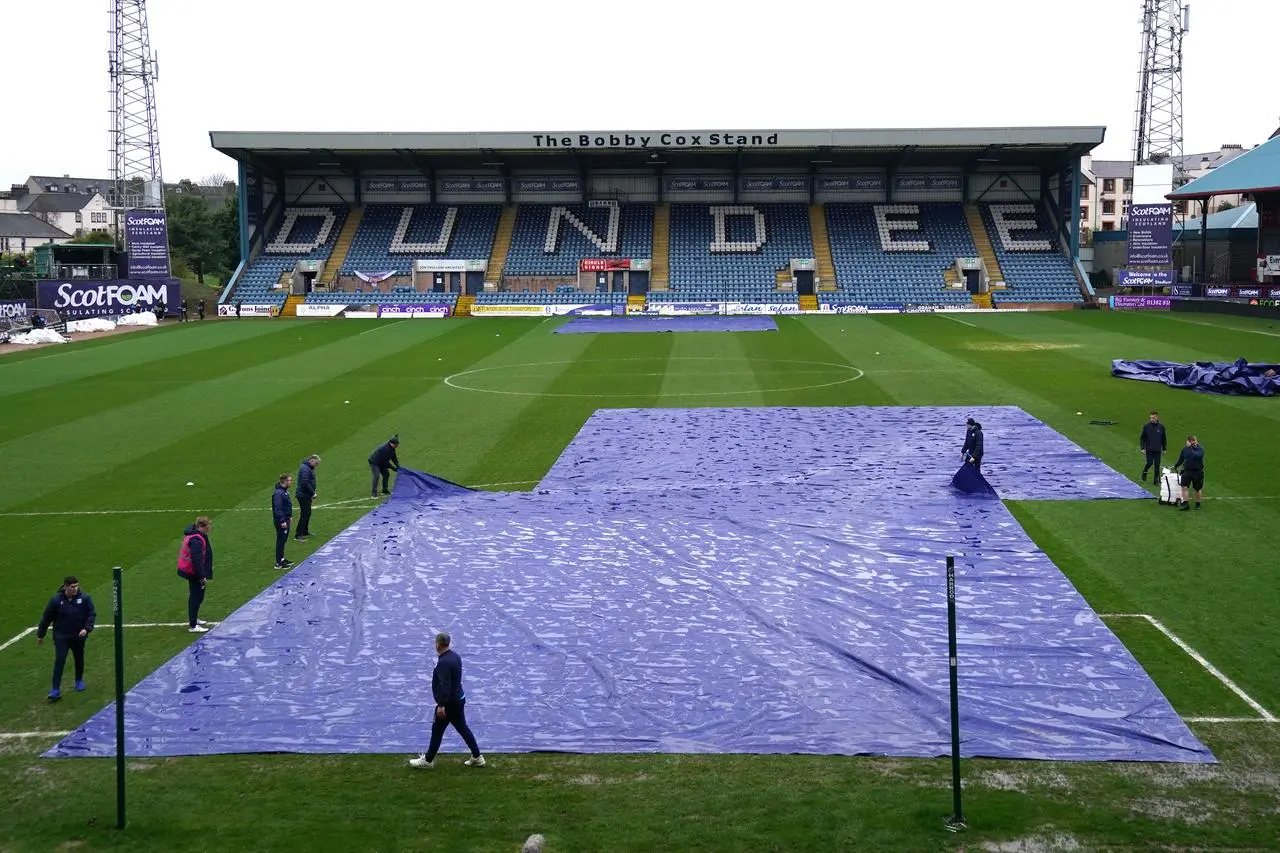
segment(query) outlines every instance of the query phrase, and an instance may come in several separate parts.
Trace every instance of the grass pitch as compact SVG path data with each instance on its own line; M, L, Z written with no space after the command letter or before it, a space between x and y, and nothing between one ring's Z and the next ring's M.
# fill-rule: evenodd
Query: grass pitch
M52 650L27 635L0 651L0 850L84 849L514 851L527 834L543 832L552 851L1273 849L1280 845L1280 724L1261 722L1258 707L1280 715L1280 587L1275 578L1280 510L1280 400L1222 398L1109 378L1111 358L1280 361L1280 330L1268 322L1181 315L1074 312L1051 314L780 318L778 333L588 336L551 334L557 320L344 321L213 320L0 358L0 644L29 628L65 573L77 574L98 605L101 629L89 642L88 692L45 703ZM412 773L395 757L234 756L130 762L130 828L114 830L114 765L107 761L39 759L38 753L111 700L110 568L127 567L126 620L132 623L184 623L185 588L172 569L181 530L199 512L213 516L217 571L201 616L223 617L274 580L268 501L274 479L312 452L323 455L313 541L289 547L296 562L368 510L366 455L395 432L404 463L465 484L512 490L533 486L595 408L611 406L821 406L860 405L1019 405L1135 480L1142 464L1137 434L1150 408L1163 412L1173 452L1194 431L1208 449L1205 509L1184 515L1146 501L1021 502L1011 508L1100 614L1141 614L1107 619L1185 718L1198 735L1223 762L1212 767L965 761L968 832L954 837L941 828L951 806L947 762L826 757L491 755L491 767L472 773L443 760L431 774ZM130 682L139 679L192 641L181 627L139 627L126 633Z

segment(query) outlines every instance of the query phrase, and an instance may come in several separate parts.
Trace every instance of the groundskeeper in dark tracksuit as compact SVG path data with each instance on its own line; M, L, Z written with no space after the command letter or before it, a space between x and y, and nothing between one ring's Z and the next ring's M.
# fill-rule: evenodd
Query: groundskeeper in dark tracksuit
M1143 426L1140 436L1140 449L1145 452L1146 459L1141 478L1145 483L1149 471L1154 467L1156 480L1158 483L1161 473L1161 454L1167 450L1167 436L1165 427L1159 420L1158 413L1152 411L1148 422Z
M55 650L55 659L52 677L52 689L48 695L49 701L57 701L60 697L61 681L68 651L72 654L74 661L76 691L84 691L84 653L87 636L95 629L96 611L90 596L81 592L78 580L72 576L66 578L62 587L48 602L37 628L37 642L41 645L47 632L52 625Z
M299 521L295 531L295 538L299 541L305 541L310 535L309 527L312 511L312 505L317 492L317 484L315 468L320 462L320 456L312 455L303 460L300 464L296 481L295 495L300 509Z
M378 484L380 478L382 485L382 494L389 494L389 486L390 470L398 470L399 464L396 450L399 443L398 435L391 438L387 443L380 446L371 454L368 460L371 469L372 477L371 496L376 498L378 494Z
M472 767L482 767L486 765L476 740L465 719L465 693L462 683L462 662L460 656L450 648L450 636L442 632L436 636L435 646L438 657L432 676L432 694L435 702L430 743L427 752L410 761L412 767L431 767L441 745L444 732L449 725L453 725L469 749L471 757L463 763Z
M980 470L981 461L984 454L984 439L981 424L970 418L967 422L967 429L965 441L962 450L962 459Z
M282 475L273 493L272 502L273 519L276 535L275 564L276 568L289 568L293 564L285 558L285 547L288 540L293 511L293 505L288 490L293 478L288 475Z
M1181 501L1180 510L1185 511L1190 510L1189 489L1195 490L1195 508L1200 510L1204 480L1204 464L1205 450L1194 435L1189 437L1173 467L1175 471L1180 469Z

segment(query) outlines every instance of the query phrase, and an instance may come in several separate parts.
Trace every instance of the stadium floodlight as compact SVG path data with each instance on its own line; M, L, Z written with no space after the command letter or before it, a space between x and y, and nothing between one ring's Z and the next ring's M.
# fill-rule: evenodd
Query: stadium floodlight
M150 47L145 0L108 0L111 14L109 60L111 103L111 206L119 210L146 209L164 209L163 185L157 115L155 83L158 78L158 63Z

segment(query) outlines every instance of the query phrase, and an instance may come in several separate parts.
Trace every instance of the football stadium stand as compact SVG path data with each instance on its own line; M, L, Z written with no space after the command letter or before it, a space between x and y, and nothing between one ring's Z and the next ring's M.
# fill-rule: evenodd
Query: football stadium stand
M212 133L214 147L240 163L241 266L219 301L280 305L285 316L303 299L290 274L298 260L325 262L310 303L363 299L438 304L444 295L426 293L432 286L474 292L476 304L625 305L630 313L670 303L774 304L780 313L847 308L956 309L1080 303L1094 297L1078 273L1080 161L1104 139L1103 127L889 130L564 133ZM418 260L487 262L482 276L477 267L420 265L415 276L419 292L404 289ZM473 302L469 295L457 299L458 315Z

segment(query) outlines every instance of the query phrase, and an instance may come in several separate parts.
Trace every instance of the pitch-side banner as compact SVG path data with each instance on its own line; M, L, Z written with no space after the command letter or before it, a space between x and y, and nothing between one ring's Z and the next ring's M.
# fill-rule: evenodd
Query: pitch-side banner
M273 317L279 314L279 305L259 304L242 304L238 306L234 304L219 304L218 309L218 317Z
M160 210L132 210L125 213L125 233L128 252L128 266L130 279L168 279L170 275L168 237L165 211Z
M32 306L28 300L0 300L0 320L7 320L24 319L30 315Z
M1171 270L1159 270L1147 271L1120 269L1118 273L1117 286L1122 287L1171 287L1175 282L1175 272Z
M656 303L657 313L663 316L685 316L718 315L721 311L720 303Z
M383 318L443 318L450 315L450 306L446 304L398 304L392 305L384 304L379 307L379 316Z
M1167 267L1172 265L1172 204L1152 204L1148 205L1132 205L1129 210L1127 229L1127 267Z
M1170 309L1172 302L1171 296L1162 296L1115 295L1110 297L1110 301L1112 309Z
M170 279L161 281L109 280L39 281L37 288L38 307L54 309L66 318L79 318L120 315L133 312L138 304L148 311L153 310L160 302L164 302L168 310L175 310L181 298L181 285L177 280Z

